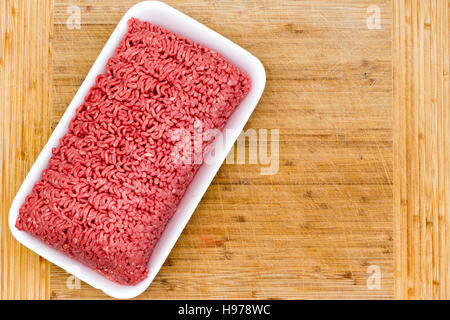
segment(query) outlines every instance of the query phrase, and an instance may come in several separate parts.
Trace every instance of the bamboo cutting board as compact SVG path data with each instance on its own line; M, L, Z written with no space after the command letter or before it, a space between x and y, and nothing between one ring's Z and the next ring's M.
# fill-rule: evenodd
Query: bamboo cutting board
M162 269L148 290L137 298L252 298L273 299L296 298L368 298L447 297L448 255L448 145L448 1L426 1L429 5L413 1L288 1L191 0L166 2L247 49L263 62L267 75L266 89L245 130L279 129L279 169L275 175L261 175L262 164L224 164L214 180ZM137 1L99 0L94 1L52 0L40 1L1 1L1 10L12 14L1 16L2 48L0 59L2 108L2 228L1 273L2 298L100 299L108 297L20 246L10 236L6 222L9 206L26 173L71 100L121 16ZM431 29L441 35L430 42L423 40ZM425 52L428 47L442 54L436 57ZM428 96L422 85L437 88ZM433 167L427 171L421 159L425 159ZM438 71L426 73L433 62ZM410 57L416 57L414 68L409 67ZM36 11L44 20L31 16ZM436 159L431 156L437 152L442 155Z
M296 2L284 1L267 3L238 1L190 1L168 3L239 44L261 59L267 71L267 89L245 129L279 129L279 172L274 175L261 175L261 165L240 164L223 165L163 268L149 289L138 298L323 298L392 297L393 276L392 233L392 97L391 8L388 2L377 2L382 18L382 29L368 29L366 21L370 15L365 11L374 1L353 1L339 7L332 2ZM74 1L58 2L54 6L53 76L54 98L52 124L56 124L121 16L135 1L80 2L81 16L81 29L69 29L67 8ZM67 288L67 274L52 264L50 283L53 298L105 297L102 293L84 284L80 290ZM372 265L379 266L383 280L379 290L369 290L367 286L367 268Z

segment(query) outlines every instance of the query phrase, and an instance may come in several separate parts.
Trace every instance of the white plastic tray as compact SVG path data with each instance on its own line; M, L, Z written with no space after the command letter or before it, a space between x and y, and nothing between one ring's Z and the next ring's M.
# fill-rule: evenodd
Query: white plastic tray
M58 266L96 288L115 298L132 298L142 293L150 284L163 264L218 170L253 111L264 90L266 78L264 67L258 59L242 48L205 26L162 2L154 1L144 1L133 6L122 18L107 42L63 116L23 182L12 204L9 215L9 223L12 234L22 244ZM251 90L229 119L224 129L233 129L224 143L223 153L217 154L217 160L212 164L203 163L179 204L176 212L169 222L166 228L154 249L148 264L149 274L147 278L134 286L119 285L111 281L79 262L52 248L36 238L25 232L18 230L15 225L19 210L25 198L31 191L34 185L40 178L42 170L46 168L53 148L59 146L59 139L66 133L69 122L75 114L77 107L81 105L86 94L95 83L95 79L98 74L103 73L107 61L114 53L115 49L128 29L127 20L132 17L154 23L221 53L224 57L243 70L250 76L252 83Z

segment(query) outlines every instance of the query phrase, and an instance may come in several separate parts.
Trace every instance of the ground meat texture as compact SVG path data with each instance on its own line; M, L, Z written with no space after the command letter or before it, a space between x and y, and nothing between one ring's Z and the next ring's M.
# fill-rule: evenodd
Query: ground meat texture
M204 130L213 129L222 130L229 117L251 88L248 76L217 53L207 48L150 23L131 18L128 22L128 31L107 64L104 73L99 76L71 121L67 132L60 140L60 145L54 149L47 167L21 207L15 226L37 237L51 246L80 261L113 281L121 284L134 285L146 278L148 273L147 264L155 245L200 165L196 163L176 162L170 155L176 143L170 135L175 130L181 128L193 133L195 121L201 121ZM203 151L209 145L204 142Z

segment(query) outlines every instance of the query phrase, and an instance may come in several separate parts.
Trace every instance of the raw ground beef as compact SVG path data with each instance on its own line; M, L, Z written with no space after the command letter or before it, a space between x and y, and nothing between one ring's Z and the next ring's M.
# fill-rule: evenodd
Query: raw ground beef
M179 127L193 133L195 121L201 121L204 130L215 129L222 130L228 118L250 89L250 78L218 54L205 47L152 24L132 18L128 23L128 31L107 64L104 74L99 75L70 124L67 132L60 141L42 175L20 209L16 227L32 234L53 247L78 260L117 283L135 285L148 275L147 263L157 241L198 169L200 164L178 163L172 159L171 152L176 143L169 134Z

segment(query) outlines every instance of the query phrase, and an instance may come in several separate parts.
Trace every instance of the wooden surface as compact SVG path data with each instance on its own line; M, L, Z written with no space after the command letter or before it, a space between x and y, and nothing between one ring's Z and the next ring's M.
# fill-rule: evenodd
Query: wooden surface
M396 239L395 270L396 297L405 298L450 299L449 267L450 247L449 239L450 223L450 127L449 82L449 54L448 50L449 30L449 20L448 9L450 1L404 1L395 4L393 44L394 52L394 147L395 169L394 198Z
M280 169L275 176L260 175L261 165L223 165L162 269L149 289L137 298L371 298L444 297L448 292L446 268L448 273L448 238L445 233L448 223L448 129L448 1L440 1L436 15L425 15L429 8L403 0L393 4L389 1L167 1L166 2L239 44L261 59L268 73L266 90L246 128L280 129ZM135 1L56 1L38 9L11 1L2 0L2 12L16 12L1 18L2 42L7 45L0 51L2 119L2 221L2 298L108 298L103 293L83 283L79 288L68 274L50 263L49 275L45 269L48 264L13 241L6 224L10 204L27 171L62 114L121 16ZM70 4L81 8L81 29L69 29L66 24ZM367 281L373 266L381 271L381 287L370 290ZM369 9L380 8L380 29L368 28L367 20L373 13ZM431 37L436 29L440 36Z
M8 221L9 208L16 193L31 166L51 133L50 125L52 108L51 93L51 56L52 6L51 1L8 1L0 0L0 107L0 148L1 182L0 186L1 238L0 257L1 299L13 298L43 299L49 297L49 263L24 247L14 240L9 232Z
M259 57L266 68L267 84L265 92L246 128L280 129L280 171L274 176L262 176L258 165L226 165L222 167L161 271L151 286L140 298L370 298L389 298L393 296L392 207L392 99L391 10L390 2L379 2L383 23L382 30L368 30L366 8L374 2L352 1L341 7L332 2L273 2L265 8L262 3L237 1L211 2L193 1L168 3L224 35ZM79 30L68 29L66 8L74 1L57 1L54 13L53 69L54 85L53 126L58 121L121 16L135 1L80 2L82 24ZM52 265L50 282L52 298L105 298L104 294L86 285L70 291L67 287L67 273ZM382 282L380 290L368 290L367 285L367 267L374 264L381 268Z

